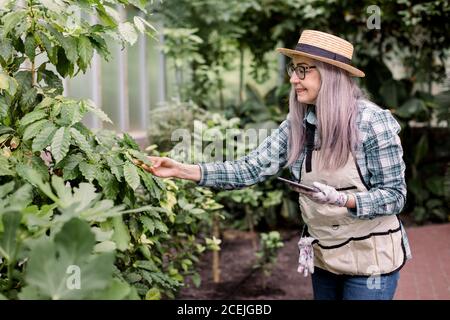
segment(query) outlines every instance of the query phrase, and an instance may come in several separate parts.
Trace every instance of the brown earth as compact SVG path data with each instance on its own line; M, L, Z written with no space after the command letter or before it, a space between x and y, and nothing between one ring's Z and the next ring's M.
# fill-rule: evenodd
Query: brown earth
M187 286L180 291L176 299L213 300L221 300L234 299L243 300L247 299L256 300L297 300L312 299L313 296L310 277L305 278L297 272L298 249L297 244L299 235L297 230L280 231L285 246L279 250L277 263L264 289L262 285L262 273L251 268L255 261L255 252L252 246L251 236L248 232L236 231L228 231L223 234L220 254L221 264L221 283L215 284L212 280L212 256L210 252L204 255L198 266L198 270L202 278L202 282L199 288L195 287L189 279Z

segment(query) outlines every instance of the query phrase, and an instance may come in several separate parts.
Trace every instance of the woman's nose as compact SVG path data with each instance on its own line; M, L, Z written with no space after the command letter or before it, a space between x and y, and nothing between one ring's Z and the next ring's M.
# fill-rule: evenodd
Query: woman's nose
M297 72L293 72L290 78L290 83L295 84L300 82L300 80L296 73Z

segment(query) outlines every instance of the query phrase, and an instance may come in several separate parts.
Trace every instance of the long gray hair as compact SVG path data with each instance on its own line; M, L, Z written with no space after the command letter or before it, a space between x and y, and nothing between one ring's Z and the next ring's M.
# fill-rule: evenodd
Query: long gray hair
M321 76L321 84L317 99L315 108L317 120L316 129L319 133L320 147L321 151L318 159L319 163L318 169L335 170L344 166L348 159L349 153L354 151L358 143L358 131L356 120L358 109L357 104L357 100L366 98L365 94L348 74L346 71L332 65L315 60L315 64ZM296 93L293 86L290 91L289 104L289 108L290 130L288 148L288 160L286 166L290 165L297 160L305 145L305 128L303 125L303 120L308 105L297 101Z

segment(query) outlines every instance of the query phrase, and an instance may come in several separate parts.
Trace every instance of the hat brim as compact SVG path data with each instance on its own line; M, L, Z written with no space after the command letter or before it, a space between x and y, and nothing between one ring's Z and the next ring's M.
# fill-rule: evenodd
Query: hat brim
M365 77L365 73L362 71L352 66L342 62L327 58L311 54L305 53L300 51L284 48L277 48L276 51L281 53L291 58L295 57L296 56L303 56L324 62L334 65L349 72L350 76L361 77Z

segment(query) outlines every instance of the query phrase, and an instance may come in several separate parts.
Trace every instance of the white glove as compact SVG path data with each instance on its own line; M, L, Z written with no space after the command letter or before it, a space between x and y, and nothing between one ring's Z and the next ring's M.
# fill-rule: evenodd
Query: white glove
M298 243L299 251L299 258L298 263L299 263L297 271L300 273L303 273L304 277L308 277L308 271L310 274L314 273L314 253L313 248L311 243L315 239L311 237L301 237Z
M320 191L314 192L301 190L301 192L307 196L314 201L321 204L328 204L335 205L343 208L346 204L348 199L348 195L342 192L338 192L335 188L318 182L313 182L313 185Z

